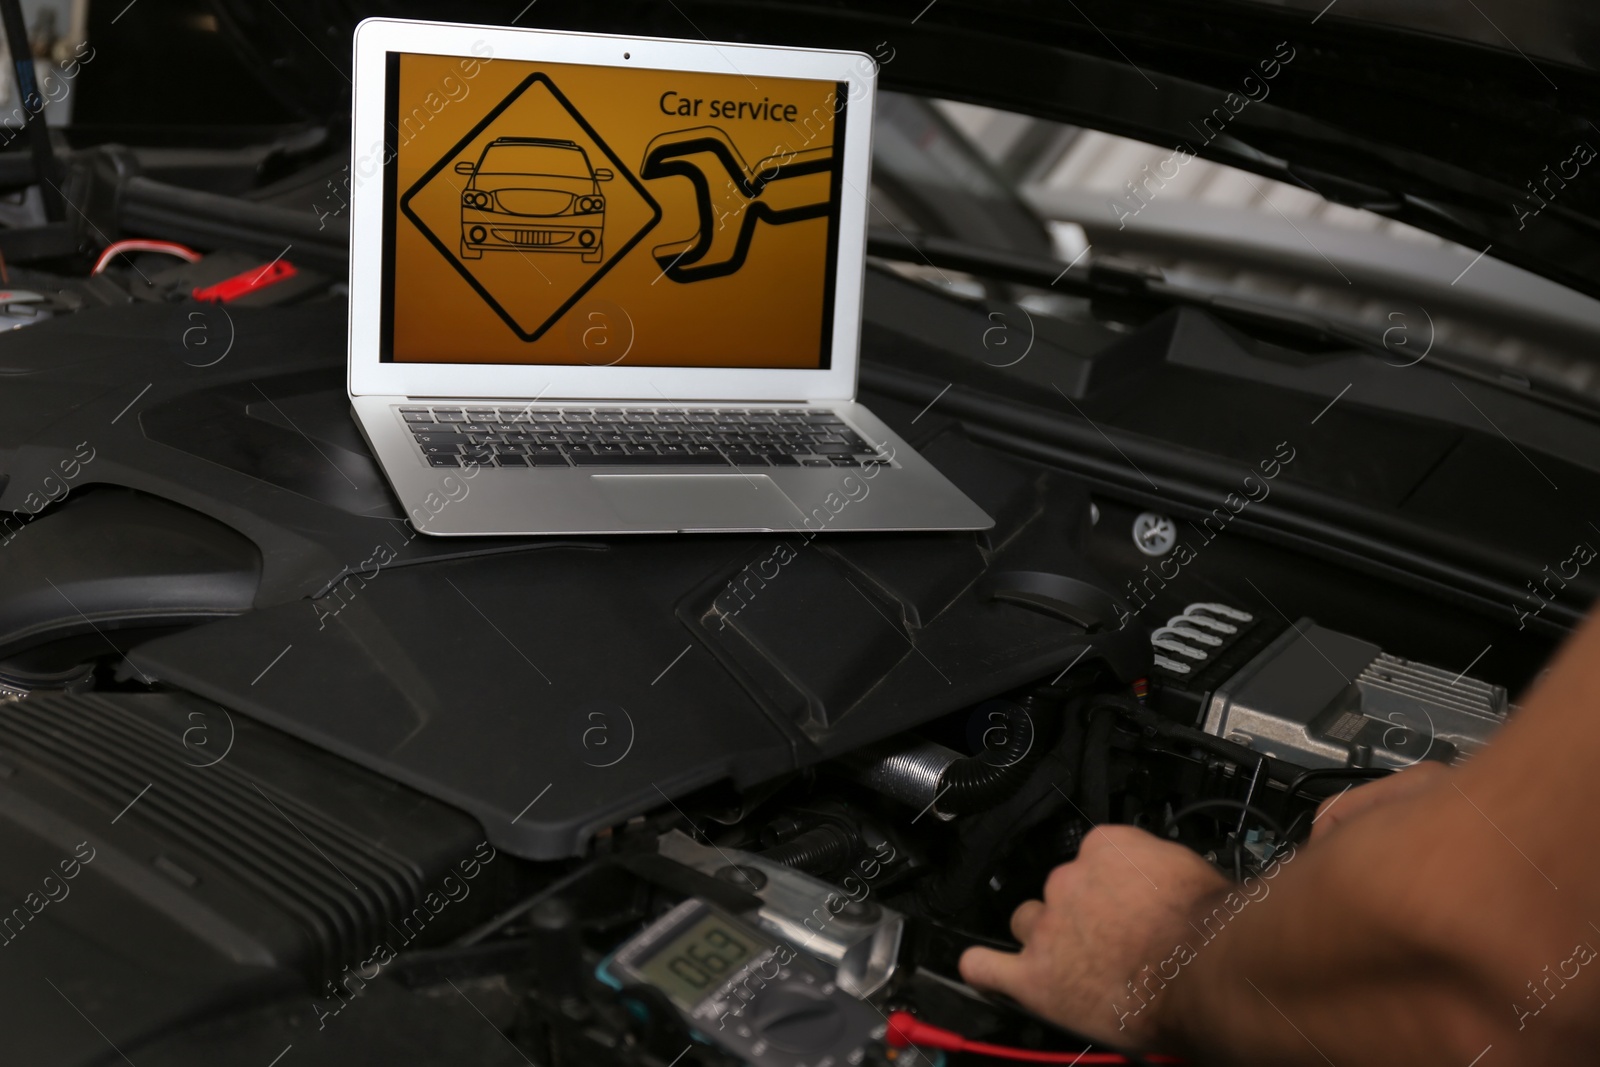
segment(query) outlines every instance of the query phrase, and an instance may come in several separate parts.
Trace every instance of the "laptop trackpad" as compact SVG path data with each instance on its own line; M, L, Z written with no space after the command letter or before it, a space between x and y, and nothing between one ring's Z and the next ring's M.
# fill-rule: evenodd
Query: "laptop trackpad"
M737 473L715 474L661 474L641 475L591 474L592 482L621 518L642 526L683 531L734 529L790 530L799 528L805 516L767 475Z

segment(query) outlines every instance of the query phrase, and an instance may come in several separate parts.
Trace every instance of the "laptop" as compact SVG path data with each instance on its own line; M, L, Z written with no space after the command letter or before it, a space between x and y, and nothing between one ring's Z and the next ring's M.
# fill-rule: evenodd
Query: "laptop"
M355 31L348 390L355 419L416 530L438 536L727 532L981 530L993 520L856 400L875 64L859 53L373 19Z

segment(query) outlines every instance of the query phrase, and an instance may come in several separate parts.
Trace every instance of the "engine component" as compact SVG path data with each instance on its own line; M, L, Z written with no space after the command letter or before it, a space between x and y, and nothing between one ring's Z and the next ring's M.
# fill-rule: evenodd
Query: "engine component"
M0 290L0 329L15 329L42 321L62 310L73 310L70 306L63 307L48 294L30 290L8 289Z
M1218 603L1190 603L1181 615L1175 616L1151 634L1155 666L1176 675L1189 675L1198 664L1209 660L1254 618L1250 613Z
M813 874L826 874L844 865L860 846L859 840L843 827L831 824L824 824L803 832L761 854L770 861Z
M685 900L621 946L600 965L596 976L619 991L634 983L660 991L701 1039L732 1054L753 1067L800 1067L814 1063L862 1063L870 1043L881 1040L887 1028L878 1010L851 997L809 958L698 897Z
M1176 527L1172 520L1163 514L1148 511L1140 514L1135 519L1132 530L1133 543L1140 552L1147 556L1160 557L1171 551L1176 542Z
M221 522L159 497L129 489L103 485L76 487L63 470L63 477L47 479L41 490L54 493L52 510L40 502L16 512L0 512L0 541L7 549L8 562L0 576L0 654L10 659L46 642L86 636L97 655L107 646L99 631L111 628L156 628L210 620L248 611L258 588L261 554L246 538ZM69 655L63 663L26 665L37 675L75 667L80 660ZM80 454L83 482L93 478L93 448Z
M701 846L676 830L660 838L659 853L674 861L709 874L721 876L732 864L735 883L749 888L762 902L754 921L770 935L797 945L834 967L833 981L846 992L863 999L883 987L894 973L905 923L902 915L867 898L878 870L893 860L893 856L880 856L839 887L756 854L730 849Z
M1508 714L1506 689L1386 653L1375 644L1324 628L1303 617L1212 692L1206 713L1205 731L1263 753L1310 768L1363 767L1403 768L1425 759L1460 763L1482 747Z
M961 758L961 754L942 744L919 738L909 740L894 738L845 756L840 762L849 777L876 792L920 810L930 809L939 795L944 772ZM934 810L935 817L946 821L955 817L952 813Z
M0 939L20 942L13 952L54 947L60 961L89 973L112 970L112 926L140 928L137 943L147 942L220 990L229 983L291 983L296 972L321 990L342 971L354 974L380 945L437 944L474 919L507 864L491 865L492 848L475 849L479 828L459 813L188 695L40 693L0 703L0 847L11 860L0 882L0 899L22 899L31 871L75 842L88 841L99 856L85 879L100 900L119 902L112 908L65 907L5 926ZM184 995L157 982L177 1002Z
M1035 759L1033 748L1037 725L1032 715L1044 706L1038 698L1028 697L1020 704L1004 700L993 700L978 708L988 716L989 725L984 734L984 751L968 758L947 747L924 739L898 739L859 751L840 761L852 778L870 788L923 811L932 810L941 821L983 810L1006 798L1020 783L1022 775Z

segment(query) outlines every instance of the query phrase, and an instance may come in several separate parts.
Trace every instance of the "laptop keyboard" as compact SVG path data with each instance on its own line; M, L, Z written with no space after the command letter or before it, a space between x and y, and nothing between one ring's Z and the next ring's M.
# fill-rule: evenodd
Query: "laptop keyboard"
M398 407L426 461L433 467L494 466L509 468L554 467L686 466L697 467L856 467L874 456L874 449L834 413L800 408L667 408L424 406Z

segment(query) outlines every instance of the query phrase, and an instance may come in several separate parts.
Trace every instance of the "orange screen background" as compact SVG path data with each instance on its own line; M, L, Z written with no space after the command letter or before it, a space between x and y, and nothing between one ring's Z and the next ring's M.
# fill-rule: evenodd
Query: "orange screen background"
M830 231L838 225L836 82L404 54L398 56L398 110L391 110L387 132L394 147L392 189L392 360L408 362L811 368L823 366L826 327L831 331ZM479 160L488 144L503 137L569 140L584 148L589 173L612 169L611 180L590 180L579 163L564 180L522 175L544 165L527 162L508 168L517 174L460 174L458 164ZM541 215L570 193L578 205L587 189L604 196L600 262L590 263L578 252L529 247L530 233L557 234L584 222ZM642 177L647 151L666 144L668 160L706 175L712 240L697 256L693 250L703 225L694 181L681 172ZM766 159L766 185L741 185L713 151L672 151L684 140L704 146L708 138L731 147L746 183ZM465 244L474 222L522 243L474 250ZM474 213L461 201L477 181L498 195L492 217ZM737 262L737 236L748 215L757 216L742 264L720 276ZM579 154L542 149L495 159L572 160ZM776 223L765 214L773 210L800 216ZM766 102L766 116L753 118L748 107ZM719 114L730 101L734 117Z

